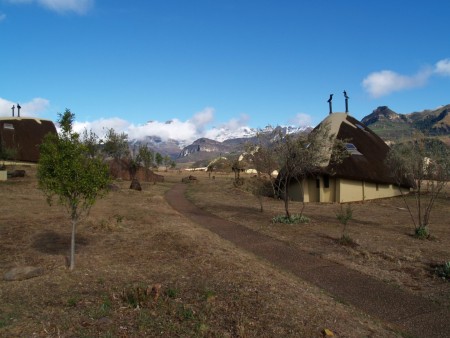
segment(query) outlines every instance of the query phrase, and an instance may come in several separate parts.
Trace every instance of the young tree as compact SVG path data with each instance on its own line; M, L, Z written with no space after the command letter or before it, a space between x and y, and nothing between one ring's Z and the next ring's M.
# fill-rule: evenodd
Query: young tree
M59 115L59 123L61 128L60 135L48 134L40 147L40 156L37 173L39 182L39 187L47 197L47 202L51 205L55 196L61 205L65 206L70 215L72 227L70 258L70 269L73 270L75 266L75 237L77 224L82 216L87 214L97 199L105 195L110 181L109 169L102 159L91 154L89 148L72 129L75 115L67 109L64 113Z
M429 238L429 230L430 216L435 202L439 195L450 179L450 151L448 146L436 139L428 139L420 134L415 134L412 141L397 144L393 146L387 157L386 162L390 168L395 178L400 191L413 223L416 236L420 238ZM414 202L410 203L402 187L406 184L413 184L414 190L412 193L414 197Z

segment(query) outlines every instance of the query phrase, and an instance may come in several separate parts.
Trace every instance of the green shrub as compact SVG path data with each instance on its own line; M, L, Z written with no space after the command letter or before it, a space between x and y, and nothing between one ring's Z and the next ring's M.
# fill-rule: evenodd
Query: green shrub
M339 240L338 239L339 244L346 246L354 247L358 245L357 244L349 235L345 234L343 234Z
M428 239L430 236L429 231L427 227L419 227L415 229L415 237L419 239Z
M445 280L446 280L450 281L450 261L447 261L446 263L439 265L435 268L435 273L440 277Z
M307 217L301 214L297 214L295 215L291 215L291 217L290 218L285 215L278 215L272 218L272 223L292 224L307 223L311 220Z

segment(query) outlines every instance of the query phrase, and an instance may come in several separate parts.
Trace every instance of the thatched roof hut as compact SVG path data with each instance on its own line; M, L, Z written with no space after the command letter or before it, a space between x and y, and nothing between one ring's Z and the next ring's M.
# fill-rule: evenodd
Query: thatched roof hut
M38 118L14 117L0 117L0 149L9 149L14 151L15 153L14 159L18 161L33 162L37 162L39 159L39 146L47 133L57 133L55 125L52 121Z

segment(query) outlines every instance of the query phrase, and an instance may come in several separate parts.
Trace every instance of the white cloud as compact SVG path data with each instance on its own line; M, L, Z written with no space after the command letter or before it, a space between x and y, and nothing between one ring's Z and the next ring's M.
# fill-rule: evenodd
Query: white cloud
M83 129L91 130L100 137L104 137L107 130L112 128L117 132L122 133L127 131L130 125L130 123L122 119L114 117L114 118L103 119L99 119L91 122L83 122L75 121L73 127L74 131L81 133L85 130Z
M385 70L378 72L371 73L364 79L362 84L365 89L372 97L376 98L388 95L394 92L424 86L432 73L428 68L419 72L413 76L405 76L389 70Z
M450 76L450 58L446 58L448 59L444 59L437 62L435 66L434 72L437 74L446 76Z
M214 109L210 107L206 107L205 109L195 114L191 120L189 121L192 123L196 126L197 130L201 131L207 124L211 123L214 117Z
M302 113L298 113L295 117L289 120L289 123L294 124L294 125L304 127L311 126L312 122L312 119L310 115Z
M117 118L101 119L89 122L83 122L75 121L74 126L74 130L81 133L84 129L91 130L97 134L100 138L104 137L106 130L112 127L116 132L128 134L129 140L136 139L140 140L148 136L158 136L164 141L171 139L190 143L201 137L216 138L225 128L234 131L240 128L246 128L245 125L248 120L248 116L243 115L239 118L232 119L218 127L208 128L208 124L212 122L214 118L214 108L207 107L203 110L195 114L192 118L182 121L176 118L165 122L157 121L150 121L146 124L138 125L132 124L125 120Z
M92 8L94 4L94 0L8 0L8 2L16 4L21 4L36 3L50 10L55 11L59 13L70 12L74 12L78 14L84 14Z
M421 87L427 84L428 80L434 75L450 76L450 57L439 61L432 67L429 66L420 71L416 74L412 76L402 75L390 70L385 70L371 73L363 80L362 85L364 88L372 97L377 98L388 95L394 92L414 88Z
M50 104L49 100L42 98L35 98L30 101L24 103L20 103L21 109L19 114L23 117L37 117L43 112L47 110ZM17 107L17 102L13 102L2 98L0 98L0 116L12 116L12 111L11 109L13 105ZM15 116L17 116L18 111L17 108L15 110Z

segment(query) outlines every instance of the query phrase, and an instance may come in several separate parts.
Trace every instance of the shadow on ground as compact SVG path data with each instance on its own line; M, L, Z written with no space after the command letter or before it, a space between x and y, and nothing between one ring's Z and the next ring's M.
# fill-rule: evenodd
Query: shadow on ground
M38 234L34 239L32 246L35 249L43 253L50 254L65 254L70 251L70 247L71 239L70 234L60 234L54 231L48 230ZM79 235L76 238L76 246L77 252L80 248L80 246L86 246L88 243L88 239L84 237Z

